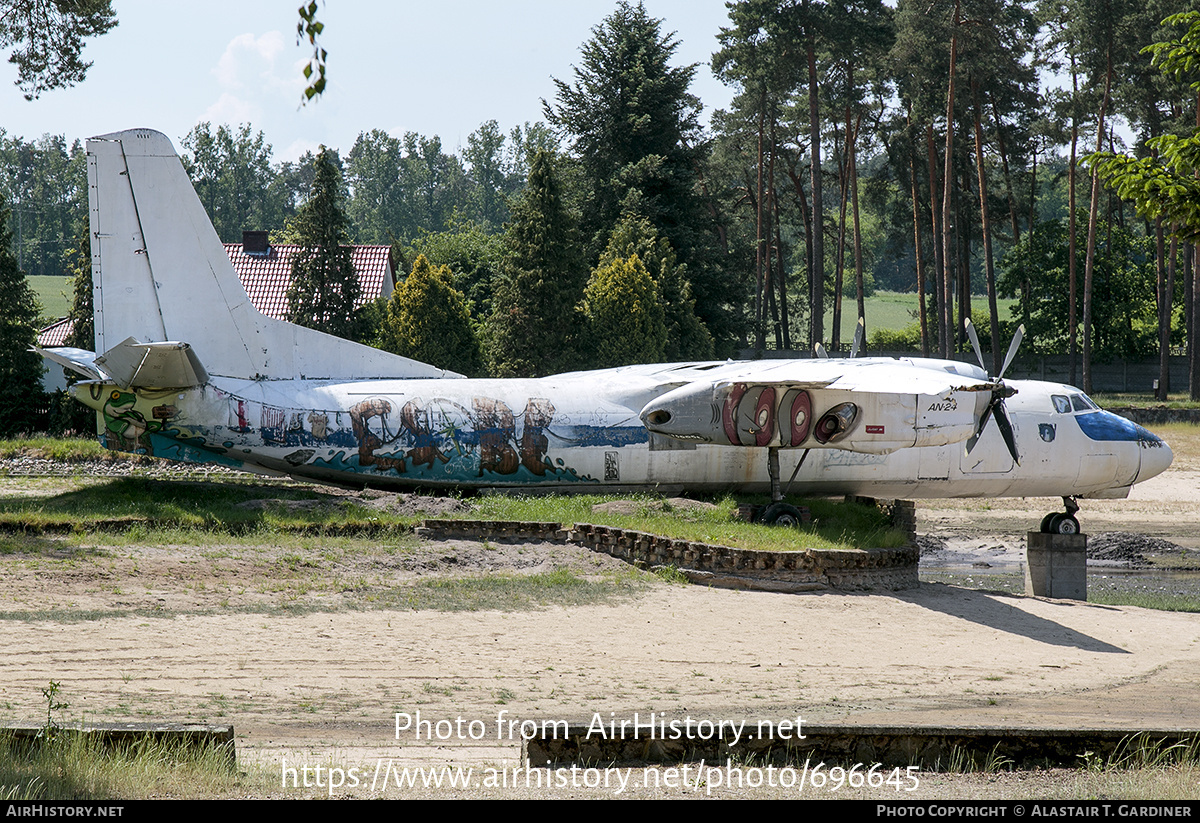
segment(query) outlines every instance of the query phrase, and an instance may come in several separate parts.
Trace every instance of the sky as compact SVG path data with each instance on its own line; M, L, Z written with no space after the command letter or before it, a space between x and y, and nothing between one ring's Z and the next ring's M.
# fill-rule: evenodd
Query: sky
M441 138L444 151L457 153L480 124L494 119L505 133L515 126L544 119L541 99L554 100L554 78L569 82L591 30L616 8L616 0L324 0L317 17L326 25L320 42L328 52L328 87L320 101L302 107L303 69L312 48L296 44L297 0L185 3L174 0L114 0L119 26L86 44L83 57L94 62L82 85L48 92L28 103L15 85L16 68L0 61L0 129L30 141L44 134L64 134L68 141L142 126L165 132L180 150L183 137L198 123L249 124L273 145L275 161L293 160L323 144L348 153L359 133L379 128L398 138L410 131ZM704 123L715 109L728 107L734 92L714 78L708 66L720 27L729 25L724 0L645 0L644 7L666 33L676 32L675 65L699 64L691 90L704 103Z

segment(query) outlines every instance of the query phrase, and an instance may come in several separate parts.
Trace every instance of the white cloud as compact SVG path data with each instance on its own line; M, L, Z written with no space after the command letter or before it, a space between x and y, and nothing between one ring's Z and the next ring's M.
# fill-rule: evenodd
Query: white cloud
M285 39L280 31L269 31L257 37L249 33L239 35L230 41L212 72L222 87L228 89L259 89L263 86L275 87L293 84L288 82L291 78L279 71L280 58L285 48Z
M299 138L278 153L277 160L296 162L306 152L318 153L319 148L319 144L312 140L305 138Z
M216 102L208 107L201 119L218 125L223 124L230 124L253 123L260 119L261 107L255 103L228 92L223 92Z

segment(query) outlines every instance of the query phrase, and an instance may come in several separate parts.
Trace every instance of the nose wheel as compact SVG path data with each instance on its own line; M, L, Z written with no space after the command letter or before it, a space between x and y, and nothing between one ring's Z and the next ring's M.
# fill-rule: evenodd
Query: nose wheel
M1063 499L1066 512L1055 512L1048 514L1042 519L1040 530L1043 533L1072 535L1081 533L1081 528L1075 513L1080 509L1074 498L1064 496Z

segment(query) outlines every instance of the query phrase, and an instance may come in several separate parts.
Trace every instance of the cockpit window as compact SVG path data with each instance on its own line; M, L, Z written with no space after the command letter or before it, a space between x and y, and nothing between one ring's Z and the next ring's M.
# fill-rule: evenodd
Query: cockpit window
M1070 402L1066 396L1056 395L1051 395L1056 412L1064 414L1071 412L1071 406Z
M1096 410L1098 407L1089 399L1083 395L1079 394L1074 394L1070 396L1072 405L1075 411L1085 411Z

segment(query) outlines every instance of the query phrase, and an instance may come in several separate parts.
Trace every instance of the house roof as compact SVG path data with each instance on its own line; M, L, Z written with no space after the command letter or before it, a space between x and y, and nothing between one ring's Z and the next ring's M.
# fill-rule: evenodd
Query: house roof
M45 327L38 332L37 339L37 344L45 348L66 346L66 341L73 329L73 323L69 317L64 317Z
M267 255L246 254L242 243L226 243L225 248L253 305L263 314L278 319L286 319L288 306L286 294L290 283L292 261L300 246L289 244L271 245ZM377 298L390 296L395 284L390 266L388 246L352 246L352 260L360 282L360 295L355 304L356 309Z
M253 305L263 314L276 319L287 319L287 292L291 275L291 264L299 246L290 244L272 245L267 255L246 254L242 243L226 243L225 249ZM391 268L388 246L367 245L363 246L352 246L352 261L360 280L360 295L355 304L358 308L379 297L389 297L394 289L394 275ZM38 331L38 346L47 347L63 346L73 327L68 318L64 318Z

